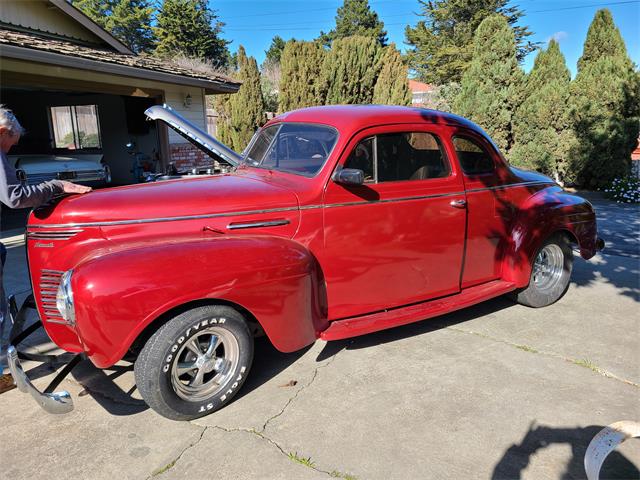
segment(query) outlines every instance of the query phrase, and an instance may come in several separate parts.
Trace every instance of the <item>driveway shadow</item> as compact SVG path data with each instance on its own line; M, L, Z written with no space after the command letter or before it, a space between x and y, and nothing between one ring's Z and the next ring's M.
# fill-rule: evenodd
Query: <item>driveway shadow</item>
M520 442L509 447L493 469L492 480L512 480L522 478L524 471L529 464L531 457L539 451L555 444L570 445L572 456L558 480L585 479L584 460L584 455L591 440L604 426L590 426L582 428L560 428L538 425L534 422L530 426L528 431ZM640 479L640 470L620 452L613 451L604 462L600 474L600 479Z
M318 362L329 358L344 349L349 350L360 349L393 342L415 336L432 332L500 311L514 306L514 302L506 296L502 296L461 310L429 319L372 333L349 339L333 341L327 343L316 359Z

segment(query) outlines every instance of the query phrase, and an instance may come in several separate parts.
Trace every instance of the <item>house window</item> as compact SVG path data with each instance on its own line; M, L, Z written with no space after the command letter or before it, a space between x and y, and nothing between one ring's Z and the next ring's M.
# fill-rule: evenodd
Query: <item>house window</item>
M78 105L76 106L62 106L50 107L51 122L53 133L54 148L74 150L85 149L101 148L100 132L97 105Z

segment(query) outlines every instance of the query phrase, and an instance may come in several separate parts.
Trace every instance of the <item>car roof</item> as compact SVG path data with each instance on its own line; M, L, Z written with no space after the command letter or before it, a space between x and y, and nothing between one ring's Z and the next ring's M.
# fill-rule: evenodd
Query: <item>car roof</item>
M422 108L412 107L381 105L333 105L325 106L310 107L296 110L279 115L267 123L287 122L318 123L333 126L343 133L347 131L354 132L370 126L403 123L430 123L443 124L467 128L487 138L489 137L478 125L462 117L450 113Z

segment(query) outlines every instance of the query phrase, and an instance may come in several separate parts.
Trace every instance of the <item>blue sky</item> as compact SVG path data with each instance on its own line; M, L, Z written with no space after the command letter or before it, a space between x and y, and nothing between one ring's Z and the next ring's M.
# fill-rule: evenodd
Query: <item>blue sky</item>
M334 26L336 10L342 4L342 0L317 0L313 2L296 0L210 0L210 4L226 24L223 37L232 41L230 48L234 52L241 44L260 64L264 59L264 52L268 47L273 36L279 35L286 40L292 38L308 40L316 38L321 30L328 31ZM529 25L534 34L532 40L545 43L554 35L559 42L570 69L575 76L576 63L581 54L587 31L594 14L600 8L609 8L624 39L631 58L636 64L640 64L640 0L522 0L513 2L526 12L521 23ZM370 4L385 24L389 39L404 51L404 29L407 24L414 25L419 18L414 14L420 10L418 0L370 0ZM527 71L532 67L535 53L525 58L524 67Z

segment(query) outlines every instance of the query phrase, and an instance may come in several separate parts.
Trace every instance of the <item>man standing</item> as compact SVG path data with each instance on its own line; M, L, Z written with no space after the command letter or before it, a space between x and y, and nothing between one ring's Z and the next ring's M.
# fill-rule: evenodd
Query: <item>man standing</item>
M88 193L92 188L65 181L55 180L44 182L34 186L23 185L17 177L16 171L8 160L7 155L9 151L19 140L24 130L13 113L2 105L0 105L0 205L4 205L10 208L16 208L37 207L47 202L56 195L66 193ZM2 282L2 272L6 257L6 249L0 241L0 375L6 366L6 353L8 338L11 327L7 323L7 303Z

